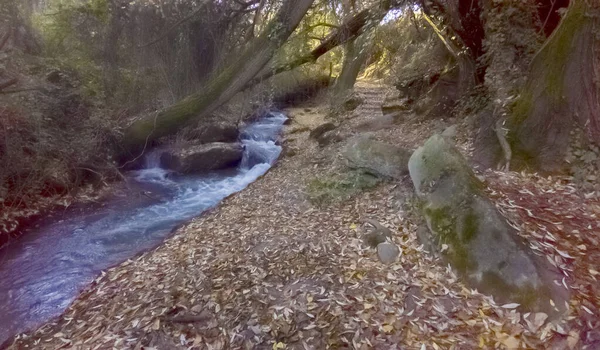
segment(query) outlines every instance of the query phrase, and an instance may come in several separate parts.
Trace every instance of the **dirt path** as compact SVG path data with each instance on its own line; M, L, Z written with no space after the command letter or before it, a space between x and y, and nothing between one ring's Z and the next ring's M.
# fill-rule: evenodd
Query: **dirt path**
M268 174L216 208L182 228L161 247L106 272L57 320L18 340L12 348L145 349L324 349L328 348L377 349L422 349L494 347L539 347L552 336L556 339L556 328L531 314L526 322L517 311L496 305L492 299L467 288L459 282L453 272L422 249L416 239L417 226L408 213L412 191L410 180L384 183L349 200L319 207L308 201L307 186L314 178L329 178L345 170L339 152L342 142L320 149L305 131L287 135L289 145L299 150L297 155L283 158ZM361 223L364 218L375 219L394 231L393 241L403 250L399 260L390 266L380 263L374 250L365 246L360 236ZM387 88L371 83L360 83L357 91L366 101L348 117L342 128L350 132L364 129L366 124L381 117L379 106ZM413 148L440 127L439 122L390 125L373 133L374 137ZM563 325L565 347L584 337L583 333L573 334ZM295 111L309 117L311 113L322 116L317 107ZM509 181L498 176L498 183ZM299 127L292 124L288 130Z

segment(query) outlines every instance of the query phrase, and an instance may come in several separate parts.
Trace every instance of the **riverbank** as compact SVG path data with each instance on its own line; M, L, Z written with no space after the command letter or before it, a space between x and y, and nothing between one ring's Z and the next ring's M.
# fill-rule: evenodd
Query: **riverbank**
M212 349L244 348L285 349L318 349L348 347L355 349L517 347L548 347L573 348L600 340L595 327L598 323L598 284L592 262L600 256L596 236L600 203L578 192L565 178L544 178L528 174L489 172L481 173L496 204L532 245L543 251L556 264L564 264L573 272L562 281L572 294L570 319L557 324L547 323L543 315L521 315L508 305L496 305L491 298L465 287L451 271L425 251L417 240L418 222L413 218L411 179L386 182L344 201L318 205L309 200L308 184L315 179L327 179L346 170L339 152L343 142L320 147L309 136L309 130L325 119L320 106L308 105L291 113L294 121L285 134L288 153L261 179L185 226L160 247L103 273L60 318L29 334L19 337L11 348L185 348ZM341 128L349 134L371 132L377 139L414 149L435 131L441 131L456 121L387 123L379 113L386 87L362 82L357 89L365 102L346 116ZM375 251L364 245L360 233L364 219L375 220L394 231L393 241L402 249L399 260L390 265L381 264ZM466 154L470 151L470 138L459 131L458 144Z

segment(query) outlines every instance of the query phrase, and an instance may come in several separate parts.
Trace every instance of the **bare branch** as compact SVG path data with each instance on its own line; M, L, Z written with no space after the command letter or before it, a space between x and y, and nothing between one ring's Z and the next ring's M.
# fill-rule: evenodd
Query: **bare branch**
M198 8L189 15L185 17L178 21L170 27L161 35L157 38L147 43L138 46L138 48L142 48L150 46L155 44L165 38L174 30L181 25L188 21L192 19L203 10L209 2L209 0L205 0L204 2L200 4Z

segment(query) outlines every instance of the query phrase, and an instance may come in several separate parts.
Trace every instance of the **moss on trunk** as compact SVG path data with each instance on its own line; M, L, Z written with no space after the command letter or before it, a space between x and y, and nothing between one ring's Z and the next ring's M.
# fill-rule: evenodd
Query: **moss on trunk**
M512 106L509 122L509 139L517 165L526 165L548 171L560 171L564 151L567 147L570 130L578 124L583 128L587 128L589 133L596 141L600 141L600 106L597 73L595 67L600 61L597 49L598 41L596 37L600 24L598 17L598 5L594 5L586 0L575 0L571 5L560 25L538 53L533 60L527 82L519 97Z
M271 59L276 51L287 39L295 29L314 0L289 0L284 3L278 13L261 34L249 44L246 50L231 64L223 71L213 79L200 91L183 99L175 104L160 111L153 115L147 116L134 122L125 132L124 141L127 157L137 157L158 138L174 133L192 119L199 118L207 115L229 100L238 92L257 74L262 70Z

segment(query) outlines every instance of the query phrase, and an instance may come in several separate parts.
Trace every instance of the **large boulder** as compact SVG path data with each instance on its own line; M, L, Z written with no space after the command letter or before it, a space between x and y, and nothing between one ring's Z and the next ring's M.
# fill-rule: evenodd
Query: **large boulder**
M213 170L223 169L235 166L241 161L243 154L243 148L241 144L237 143L230 143L214 142L216 143L205 144L182 148L172 148L163 152L160 158L161 167L179 172L184 174L197 173Z
M377 141L365 136L359 136L351 138L343 151L343 155L351 168L360 169L377 176L399 179L408 173L408 160L411 154L408 150L392 145Z
M194 141L194 143L203 144L217 142L237 142L240 134L240 132L237 124L226 122L201 123L196 127L189 130L186 134L186 138Z
M443 255L462 277L481 291L493 295L502 302L517 302L528 310L537 310L557 314L559 310L551 308L550 299L560 308L566 299L564 289L557 288L553 281L559 276L555 270L531 252L482 191L483 185L476 177L460 152L441 136L436 135L431 138L411 156L408 164L410 175L421 203L424 216L435 243L439 246L444 245Z

